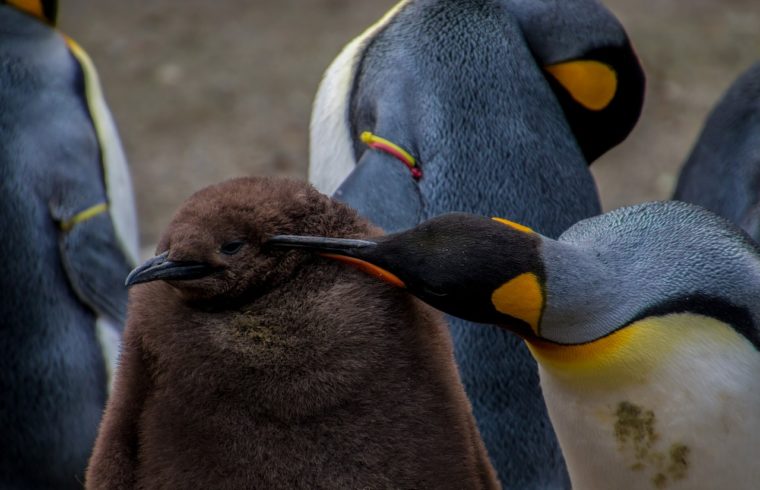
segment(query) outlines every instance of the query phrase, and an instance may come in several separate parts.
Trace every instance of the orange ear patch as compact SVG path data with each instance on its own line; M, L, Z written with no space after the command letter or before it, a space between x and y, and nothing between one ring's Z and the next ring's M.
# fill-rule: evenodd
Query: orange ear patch
M368 274L400 288L406 288L405 284L395 275L375 265L357 258L349 257L341 255L328 253L321 253L322 256L346 263Z
M575 101L590 110L599 111L607 107L614 97L617 90L617 74L609 65L593 60L576 60L545 66L544 69L548 72L568 91Z
M537 275L528 272L518 275L495 290L492 294L491 300L496 310L503 313L524 321L529 324L534 333L538 335L538 328L544 302L544 296Z
M7 0L2 3L6 3L20 10L37 18L42 21L51 25L55 23L55 14L53 13L55 9L55 4L51 4L47 1L47 12L43 0Z

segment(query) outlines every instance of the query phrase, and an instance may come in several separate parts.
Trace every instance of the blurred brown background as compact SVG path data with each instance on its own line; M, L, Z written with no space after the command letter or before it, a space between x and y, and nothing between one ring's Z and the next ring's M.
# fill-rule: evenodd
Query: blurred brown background
M97 65L131 165L140 220L142 245L151 247L177 207L192 191L232 176L284 174L305 178L307 163L308 125L312 99L322 73L343 45L395 4L397 0L156 0L136 3L113 0L62 0L60 10L60 27L88 51ZM642 118L630 138L593 165L605 208L669 197L680 166L698 134L707 112L737 75L760 57L760 2L756 0L608 0L604 3L617 15L626 28L648 75L647 98Z

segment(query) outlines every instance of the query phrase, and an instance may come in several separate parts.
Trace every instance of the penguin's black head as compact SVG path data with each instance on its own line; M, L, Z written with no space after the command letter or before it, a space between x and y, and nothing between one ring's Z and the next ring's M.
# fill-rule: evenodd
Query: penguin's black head
M186 300L232 300L262 293L274 284L290 276L302 261L309 257L305 254L286 254L281 251L269 252L261 249L266 237L279 233L327 233L333 221L345 219L338 215L354 213L344 206L331 205L330 200L306 184L286 179L252 178L239 178L208 187L191 196L175 215L159 242L156 255L131 272L126 281L127 286L159 280L166 281Z
M623 27L613 13L597 0L499 0L505 9L515 16L536 61L543 69L545 77L565 113L567 120L586 159L589 164L626 138L637 122L643 106L645 87L645 75L634 49Z
M526 227L501 219L491 219L463 213L451 213L434 218L406 231L369 240L333 239L323 237L273 236L268 243L274 247L311 249L331 258L344 261L397 286L403 287L427 303L445 312L471 321L500 324L524 336L532 336L537 330L545 301L544 294L545 275L540 254L542 237Z

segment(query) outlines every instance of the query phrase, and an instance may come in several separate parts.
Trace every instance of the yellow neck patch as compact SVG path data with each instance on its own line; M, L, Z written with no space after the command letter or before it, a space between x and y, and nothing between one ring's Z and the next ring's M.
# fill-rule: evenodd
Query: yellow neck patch
M617 90L618 81L616 72L608 65L597 61L589 60L576 60L545 66L544 69L548 72L568 91L575 101L590 110L599 111L607 107L614 97Z
M535 334L538 334L538 329L544 302L543 292L537 276L532 273L523 273L508 281L493 292L491 300L496 310L528 323Z
M689 344L698 345L711 344L724 347L735 345L737 350L749 342L729 325L711 317L690 313L679 313L645 318L595 341L576 345L563 345L539 339L526 340L528 348L540 365L555 377L569 381L598 385L621 384L627 382L645 382L650 372L669 360L676 350L687 349Z

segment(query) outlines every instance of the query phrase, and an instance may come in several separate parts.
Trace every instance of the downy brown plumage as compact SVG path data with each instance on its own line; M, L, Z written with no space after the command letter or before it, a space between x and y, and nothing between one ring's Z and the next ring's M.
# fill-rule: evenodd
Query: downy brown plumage
M441 316L404 292L334 262L299 251L269 250L261 246L271 234L288 233L356 236L379 233L349 209L300 182L281 179L240 178L206 188L192 196L177 213L158 245L158 255L131 273L127 284L140 284L132 288L121 363L87 474L87 488L498 488L455 367L449 335Z

